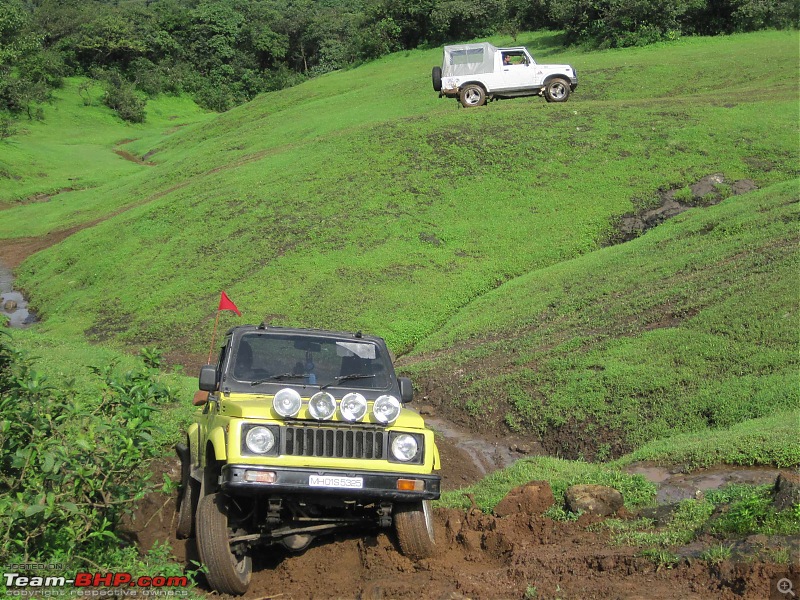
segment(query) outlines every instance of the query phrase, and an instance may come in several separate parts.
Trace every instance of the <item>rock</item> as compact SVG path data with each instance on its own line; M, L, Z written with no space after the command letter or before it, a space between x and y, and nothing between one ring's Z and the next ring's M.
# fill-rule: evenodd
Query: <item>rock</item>
M7 300L3 305L4 310L9 312L15 310L17 307L17 302L13 300Z
M677 508L678 504L666 504L655 507L646 507L638 510L634 515L638 518L644 518L651 519L656 527L667 525L672 519L674 513Z
M532 515L540 515L553 505L555 501L550 484L546 481L532 481L524 485L513 489L499 502L493 512L500 517L521 513Z
M792 507L793 504L800 504L800 474L789 472L781 472L777 478L773 490L773 502L776 510L784 510Z
M513 444L509 446L509 451L514 452L521 454L527 455L532 453L532 449L530 445L526 444Z
M586 514L601 516L608 516L617 512L624 504L623 498L620 492L610 487L592 484L570 486L565 493L566 504L570 511L575 512L582 511Z

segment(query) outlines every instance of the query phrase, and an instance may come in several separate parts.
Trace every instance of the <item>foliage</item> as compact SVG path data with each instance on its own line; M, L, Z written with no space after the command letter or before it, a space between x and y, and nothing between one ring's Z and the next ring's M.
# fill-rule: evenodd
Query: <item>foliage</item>
M732 545L722 544L716 544L701 553L700 558L711 564L719 564L731 558L732 554Z
M106 90L102 101L110 108L114 110L121 119L134 123L139 123L144 122L146 115L145 108L146 104L146 100L136 93L134 85L126 81L116 72L111 72L105 77L106 81Z
M676 556L674 550L709 534L721 541L711 545L701 554L701 558L713 564L727 560L733 553L733 545L724 541L733 537L757 534L787 536L796 536L800 531L800 506L777 512L772 503L771 486L757 486L738 484L731 484L720 489L708 491L703 499L686 499L677 504L672 513L657 526L652 519L639 519L631 520L609 519L593 527L597 529L605 529L610 532L613 543L641 547L645 547L641 554L659 561L667 556Z
M7 121L10 115L25 113L29 119L38 118L41 114L35 107L49 98L49 90L60 85L61 64L58 55L42 50L41 35L31 29L29 16L23 4L17 0L0 0L0 119ZM7 137L13 133L12 127L5 125L2 137Z
M662 548L651 548L640 551L640 556L647 558L656 565L657 571L663 568L671 569L678 565L680 561L680 555Z
M727 501L730 505L710 524L710 531L714 533L751 535L752 534L779 535L800 535L800 504L783 511L776 511L772 503L772 486L753 486L737 485L724 488L715 495L709 495L712 501Z
M550 15L555 22L565 30L569 41L588 43L601 47L621 47L646 45L665 40L675 40L683 33L689 34L696 33L707 35L751 31L772 27L779 28L796 28L800 22L800 14L797 3L790 0L778 0L771 2L756 0L567 0L551 5Z
M25 107L43 101L62 75L80 75L112 69L145 94L190 92L201 106L223 112L262 93L292 85L306 79L394 52L489 36L502 30L515 38L522 29L565 29L568 41L611 47L641 45L678 38L682 34L711 34L793 27L799 23L798 4L789 0L678 0L576 0L523 2L519 0L417 0L399 3L386 0L312 2L308 0L208 0L185 2L170 0L131 0L127 2L37 0L25 3L20 0L2 0L0 10L0 100ZM3 61L16 53L16 73L1 73Z
M103 396L94 403L76 401L76 391L70 382L51 384L47 376L36 370L34 360L14 348L7 335L0 339L0 360L5 368L0 369L0 493L0 528L4 533L0 548L0 561L21 555L26 560L43 556L66 555L91 546L102 546L116 539L114 529L120 519L153 485L142 470L151 459L161 454L161 446L154 440L160 429L155 414L164 403L175 400L171 389L159 381L157 371L147 366L120 374L112 364L90 368L102 381Z

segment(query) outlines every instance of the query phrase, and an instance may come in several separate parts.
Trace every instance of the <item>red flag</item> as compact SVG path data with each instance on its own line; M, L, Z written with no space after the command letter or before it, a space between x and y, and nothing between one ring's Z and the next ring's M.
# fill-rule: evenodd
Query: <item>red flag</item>
M239 316L241 316L241 313L234 303L230 300L224 291L222 291L219 305L218 310L229 310L235 312Z

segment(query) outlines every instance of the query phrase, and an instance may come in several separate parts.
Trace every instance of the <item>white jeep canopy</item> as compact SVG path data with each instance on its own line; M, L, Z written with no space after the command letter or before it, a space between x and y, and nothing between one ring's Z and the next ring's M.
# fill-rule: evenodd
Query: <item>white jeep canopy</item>
M442 77L471 75L494 72L494 58L498 48L489 43L480 43L445 46L442 73Z

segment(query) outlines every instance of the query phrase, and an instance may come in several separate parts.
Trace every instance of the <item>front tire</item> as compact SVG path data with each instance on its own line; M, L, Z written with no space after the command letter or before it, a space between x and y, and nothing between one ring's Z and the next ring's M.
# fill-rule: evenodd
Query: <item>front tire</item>
M568 99L571 91L569 82L561 78L554 78L546 83L544 91L545 99L549 102L566 102Z
M244 594L248 588L252 572L252 559L248 554L232 550L229 541L230 536L228 524L229 506L227 499L223 494L217 493L202 497L198 503L196 524L198 549L202 560L207 568L206 577L211 587L219 592L235 595Z
M400 547L403 554L413 559L422 559L432 557L436 550L436 546L431 508L428 499L420 502L404 503L397 503L394 507L394 521Z
M486 103L486 92L479 84L468 84L461 89L460 94L460 101L463 107L479 107Z

